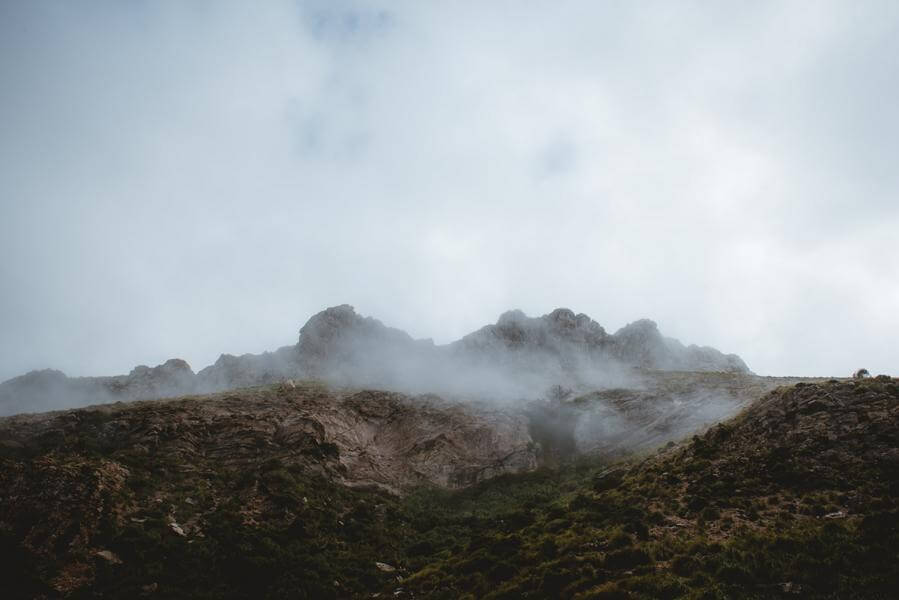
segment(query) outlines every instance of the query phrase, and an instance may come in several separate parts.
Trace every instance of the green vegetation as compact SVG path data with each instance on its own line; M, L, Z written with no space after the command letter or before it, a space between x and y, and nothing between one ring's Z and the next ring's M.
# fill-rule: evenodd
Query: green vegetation
M376 489L352 489L332 482L326 475L270 457L243 469L208 461L196 466L149 456L139 448L119 447L101 435L105 417L85 411L82 423L62 440L37 440L32 447L3 447L0 481L4 488L40 501L0 513L0 555L7 598L59 595L53 587L74 561L93 574L69 598L339 598L367 597L443 598L720 599L741 598L893 598L899 587L899 425L895 418L899 395L896 382L869 381L807 385L777 390L736 419L680 445L614 465L583 457L556 468L503 476L460 491L419 488L401 497ZM47 491L63 470L68 501L85 514L68 514L56 529L40 528L60 491ZM113 460L130 471L122 485L91 496ZM82 527L90 527L90 540L73 560ZM109 550L122 562L118 564L95 555L95 549ZM91 521L88 513L100 506L99 517ZM56 536L52 544L35 535ZM174 532L173 520L187 533Z

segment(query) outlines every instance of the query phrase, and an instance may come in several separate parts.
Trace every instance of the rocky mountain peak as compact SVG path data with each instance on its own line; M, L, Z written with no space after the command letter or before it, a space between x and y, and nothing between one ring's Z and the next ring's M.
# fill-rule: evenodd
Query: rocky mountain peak
M605 330L595 321L585 314L576 314L568 308L559 308L541 317L529 317L520 310L512 310L502 314L495 325L488 325L452 344L464 351L504 346L508 349L538 348L568 343L573 343L589 347L599 347L607 336Z
M194 374L185 360L173 359L155 367L137 366L127 376L68 378L56 371L35 372L0 385L0 414L122 400L145 399L256 386L292 379L317 378L334 384L419 393L433 392L508 399L534 396L553 385L620 385L632 367L661 370L750 372L741 359L708 347L686 346L661 334L655 322L645 319L633 322L611 335L589 315L561 307L539 317L530 317L520 310L506 311L496 321L448 345L437 346L430 340L415 340L404 331L387 326L375 318L360 316L351 305L341 304L316 313L301 327L298 343L268 353L240 355L222 354L216 363Z
M340 340L358 342L364 340L394 344L415 343L414 339L402 330L385 326L381 321L371 317L363 317L357 314L351 305L345 304L326 309L311 317L301 329L298 347L300 354L305 356L326 354Z
M415 340L404 331L386 326L380 321L371 317L363 317L357 314L352 306L345 304L326 309L311 317L301 329L299 341L296 348L300 366L304 373L316 376L326 376L337 371L349 376L354 368L371 374L372 369L391 370L390 362L401 362L429 343Z
M646 341L652 339L661 338L657 323L653 320L644 318L628 324L617 331L615 335L621 339L636 339Z
M133 369L128 375L132 377L149 377L153 378L162 377L169 377L189 374L193 376L193 372L187 361L177 358L167 360L165 363L152 368L145 365L139 365Z
M572 310L565 308L558 308L541 318L543 320L549 322L553 330L557 332L582 332L587 336L593 336L600 340L607 335L602 326L584 313L575 314Z
M346 304L330 307L311 317L301 329L299 343L318 341L326 341L334 338L342 332L356 328L363 328L367 323L366 319L356 314L353 306ZM369 322L376 320L369 318Z

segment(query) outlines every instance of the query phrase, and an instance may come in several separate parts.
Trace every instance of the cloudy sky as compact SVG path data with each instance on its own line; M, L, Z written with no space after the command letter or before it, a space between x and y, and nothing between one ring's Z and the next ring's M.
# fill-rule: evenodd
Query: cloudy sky
M306 318L329 305L345 303L415 335L447 343L515 307L537 316L562 305L590 315L611 331L643 316L655 319L665 334L739 354L761 374L845 375L857 368L899 373L899 2L717 2L48 2L22 0L0 4L0 379L49 366L74 375L123 373L179 355L198 370L224 353L258 352L294 342Z

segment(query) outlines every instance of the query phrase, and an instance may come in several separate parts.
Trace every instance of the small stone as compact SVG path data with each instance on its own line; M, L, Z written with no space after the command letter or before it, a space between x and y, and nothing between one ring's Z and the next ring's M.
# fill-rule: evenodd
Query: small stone
M95 555L103 559L111 564L121 564L122 562L114 553L108 550L100 550L95 553Z
M142 586L141 589L144 595L148 595L154 593L158 588L158 583L154 582L153 583Z
M794 582L786 582L780 584L781 591L785 593L792 594L802 594L802 585Z

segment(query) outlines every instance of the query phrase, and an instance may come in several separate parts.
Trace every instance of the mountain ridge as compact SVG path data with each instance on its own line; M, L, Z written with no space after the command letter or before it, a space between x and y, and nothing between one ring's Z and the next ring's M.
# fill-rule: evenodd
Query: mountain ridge
M183 359L171 359L156 367L136 366L128 375L70 378L54 370L35 371L0 383L0 415L125 400L148 399L227 390L288 380L314 378L340 385L352 385L406 392L506 398L539 396L549 385L560 384L575 388L619 385L627 380L629 368L752 373L738 355L726 355L711 347L687 346L661 335L655 322L645 319L633 322L611 334L587 315L560 308L540 317L529 317L519 310L505 311L497 321L448 344L436 345L430 340L416 340L400 329L393 328L372 317L359 315L352 306L346 304L328 308L314 315L302 326L297 344L261 354L221 355L216 362L195 373Z

